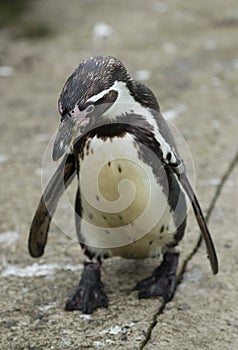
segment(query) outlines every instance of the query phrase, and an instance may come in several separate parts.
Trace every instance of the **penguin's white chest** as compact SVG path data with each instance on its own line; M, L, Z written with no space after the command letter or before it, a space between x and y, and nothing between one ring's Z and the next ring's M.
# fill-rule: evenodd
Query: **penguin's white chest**
M102 139L95 137L86 141L83 154L80 159L80 166L79 181L82 211L81 232L85 243L92 250L96 252L105 251L112 255L119 255L129 258L141 258L158 254L161 247L173 240L173 220L171 220L171 211L168 205L168 186L162 165L159 177L154 171L150 164L157 161L159 169L160 161L154 153L143 145L137 145L132 134L127 134L123 137L117 137Z

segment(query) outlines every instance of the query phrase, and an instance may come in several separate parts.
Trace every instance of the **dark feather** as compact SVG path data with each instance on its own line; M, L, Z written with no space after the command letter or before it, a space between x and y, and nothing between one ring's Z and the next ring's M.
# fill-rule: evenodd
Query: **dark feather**
M33 219L30 230L29 238L28 243L28 248L31 256L35 257L39 257L43 255L45 246L47 241L48 232L52 217L56 209L59 200L62 194L65 190L70 184L76 174L75 163L75 157L71 154L67 154L59 166L51 179L48 184L41 198Z
M193 190L185 173L183 173L178 176L191 202L195 215L198 224L205 242L207 249L208 257L210 261L211 267L214 274L217 274L219 269L218 265L218 261L214 244L207 226L203 213L196 196Z

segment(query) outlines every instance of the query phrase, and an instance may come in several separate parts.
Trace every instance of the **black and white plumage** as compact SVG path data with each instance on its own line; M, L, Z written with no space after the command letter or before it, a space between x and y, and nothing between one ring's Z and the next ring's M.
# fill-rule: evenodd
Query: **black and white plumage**
M191 201L197 220L204 237L213 272L218 273L218 265L215 250L199 204L186 176L185 169L178 153L174 140L166 122L161 115L158 103L153 93L144 85L133 80L122 63L113 57L101 56L90 58L82 62L68 79L59 98L59 111L61 115L61 121L53 148L53 159L57 160L65 154L64 158L43 194L32 223L29 240L29 251L32 256L38 257L43 254L51 219L61 195L77 173L78 177L78 188L75 207L76 227L80 244L90 261L86 263L78 288L66 303L66 310L79 309L89 314L101 306L108 306L108 300L100 277L100 268L103 258L117 255L127 258L139 258L154 257L162 254L163 260L160 266L156 268L150 277L137 284L135 289L139 290L139 297L161 296L168 302L173 296L179 255L178 244L185 233L188 199Z

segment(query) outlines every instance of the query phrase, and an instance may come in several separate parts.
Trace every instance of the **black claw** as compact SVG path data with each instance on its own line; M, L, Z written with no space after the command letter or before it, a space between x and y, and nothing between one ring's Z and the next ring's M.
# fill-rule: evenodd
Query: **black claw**
M163 261L161 265L153 271L152 275L145 279L140 282L138 282L134 289L139 291L138 295L139 299L153 297L158 296L163 297L164 301L167 302L171 300L174 294L175 289L176 275L177 268L178 264L178 260L179 254L166 253Z
M70 296L66 302L65 309L67 311L79 310L86 314L90 314L98 308L101 307L108 307L108 299L106 294L104 290L104 286L101 281L100 266L101 265L92 263L85 264L83 273L78 287L71 297Z

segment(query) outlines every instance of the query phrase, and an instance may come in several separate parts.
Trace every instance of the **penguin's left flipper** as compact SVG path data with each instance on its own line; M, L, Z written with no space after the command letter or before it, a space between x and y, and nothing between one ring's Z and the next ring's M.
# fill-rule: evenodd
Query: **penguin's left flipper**
M172 167L174 171L177 175L181 183L191 202L195 216L203 237L206 245L208 257L210 261L211 267L214 274L217 274L219 269L217 256L214 244L205 219L201 208L197 198L194 192L186 175L185 169L181 160L180 162L180 159L177 166L172 165Z
M70 184L76 174L75 159L73 154L66 154L64 158L55 172L44 191L36 211L31 225L28 243L28 248L30 253L32 257L39 257L43 255L45 246L47 241L48 232L52 217L56 209L58 201L65 190Z

